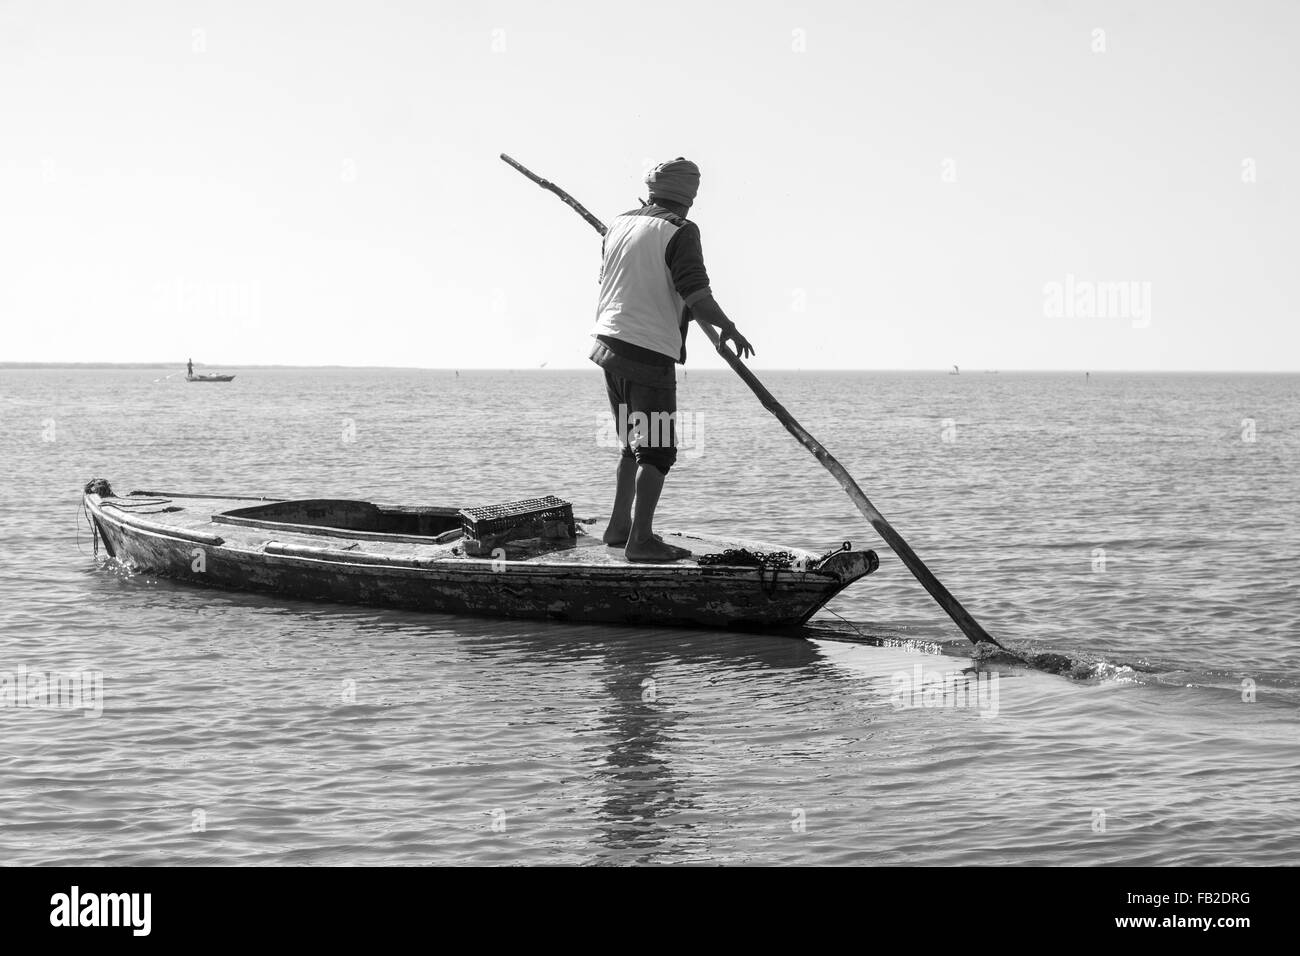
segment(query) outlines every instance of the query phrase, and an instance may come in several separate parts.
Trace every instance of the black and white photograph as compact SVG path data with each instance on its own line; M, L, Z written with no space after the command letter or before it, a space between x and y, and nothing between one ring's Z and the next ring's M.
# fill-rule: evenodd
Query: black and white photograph
M83 942L186 930L185 911L129 887L324 869L361 884L365 871L425 868L854 868L869 885L988 885L1014 870L1030 888L1087 871L1111 881L1070 906L1079 929L1154 939L1170 928L1241 946L1259 926L1249 876L1300 860L1300 349L1294 280L1300 255L1300 6L1279 0L523 2L232 0L0 0L0 448L10 491L0 499L0 855L6 880L51 883L21 919Z

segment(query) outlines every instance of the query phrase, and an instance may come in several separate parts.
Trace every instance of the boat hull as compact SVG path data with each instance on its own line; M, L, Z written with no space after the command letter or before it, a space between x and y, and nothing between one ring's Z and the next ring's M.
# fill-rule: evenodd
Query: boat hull
M688 564L640 565L618 559L619 552L589 539L573 550L522 560L452 557L449 547L350 540L347 532L322 536L322 528L302 533L220 522L221 514L205 524L168 525L179 498L167 498L155 508L124 499L88 493L83 501L96 530L111 557L134 569L195 584L308 599L453 614L600 623L760 629L800 625L849 583L874 571L879 563L873 551L842 551L829 558L819 570L781 570ZM708 538L664 536L702 551L721 544Z

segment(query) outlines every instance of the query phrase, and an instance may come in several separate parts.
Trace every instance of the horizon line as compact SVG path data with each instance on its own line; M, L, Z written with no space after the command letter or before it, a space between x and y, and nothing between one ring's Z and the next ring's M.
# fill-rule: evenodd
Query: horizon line
M241 364L195 363L195 368L252 370L259 369L428 371L433 372L502 372L601 371L593 365L563 366L516 366L484 367L316 364ZM1300 369L1212 369L1192 368L1170 369L1130 368L971 368L967 374L1037 373L1090 374L1095 371L1101 374L1300 374ZM0 361L0 369L87 369L136 368L153 370L176 368L175 362L134 362ZM764 367L763 372L926 372L954 374L947 370L956 366L897 367L889 368L847 367L787 367ZM696 372L730 372L725 368L696 368ZM185 371L183 364L176 372Z

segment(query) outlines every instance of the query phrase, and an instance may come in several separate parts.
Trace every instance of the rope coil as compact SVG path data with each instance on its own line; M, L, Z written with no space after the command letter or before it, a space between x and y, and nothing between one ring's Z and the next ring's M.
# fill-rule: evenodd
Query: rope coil
M755 551L743 548L727 549L719 553L697 556L696 561L699 566L717 566L754 567L765 570L785 570L795 568L796 563L801 561L800 557L788 551L767 552Z

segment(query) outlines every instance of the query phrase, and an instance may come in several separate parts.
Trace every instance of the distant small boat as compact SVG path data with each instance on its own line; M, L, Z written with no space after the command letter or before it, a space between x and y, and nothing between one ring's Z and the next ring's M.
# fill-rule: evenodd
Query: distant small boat
M957 365L953 365L953 370L947 374L955 375L959 374L959 369Z
M86 484L84 505L97 537L113 558L136 569L197 584L302 598L456 614L628 624L724 628L779 628L802 624L845 587L877 570L876 553L845 547L825 554L708 536L663 532L664 541L691 549L693 557L672 564L630 563L622 552L568 524L573 536L555 540L548 535L508 540L478 557L484 542L465 536L469 515L497 513L511 504L461 511L452 507L380 507L368 501L329 499L282 500L143 491L119 498L104 479ZM741 550L753 557L782 558L784 564L745 563ZM566 502L548 498L515 504L554 503L573 520Z
M236 375L210 374L187 374L186 380L192 382L228 382L234 379Z

